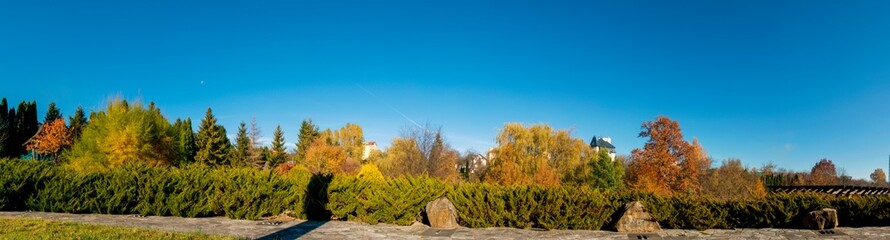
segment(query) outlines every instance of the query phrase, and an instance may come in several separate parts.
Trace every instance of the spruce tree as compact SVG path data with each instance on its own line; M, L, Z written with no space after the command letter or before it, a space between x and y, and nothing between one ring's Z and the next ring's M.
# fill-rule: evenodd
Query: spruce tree
M16 108L13 106L9 108L6 120L6 139L3 143L3 153L0 157L17 157L17 155L14 155L16 151L15 143L18 139L17 134L17 122L16 124L17 117Z
M2 98L0 101L0 158L8 157L7 148L8 150L8 141L12 135L11 128L9 124L8 111L8 104L6 98Z
M249 160L251 145L247 130L246 123L242 121L239 126L235 141L232 163L233 166L246 166L250 164Z
M192 129L192 124L189 117L185 120L177 119L173 127L175 131L177 153L177 157L176 161L178 165L183 165L194 161L197 151L196 140L196 136Z
M71 131L71 135L73 142L77 142L80 137L83 130L86 126L88 120L87 119L84 112L82 107L78 106L73 116L69 117L69 130Z
M296 160L302 162L305 158L306 153L309 147L314 139L319 136L319 132L318 127L313 124L311 119L307 119L302 121L300 131L296 145Z
M59 119L63 117L60 111L56 106L57 105L53 102L52 101L49 105L45 116L44 123L49 123L57 119Z
M22 101L18 106L15 117L15 136L14 141L10 144L13 151L11 156L15 157L27 154L24 145L27 141L37 133L39 125L37 115L36 101L28 102Z
M269 160L269 167L273 167L273 168L279 164L283 163L286 159L286 154L285 141L282 129L279 124L273 134L273 140L271 145L270 154L271 158Z
M216 118L212 115L212 110L208 107L205 117L202 121L198 132L196 142L198 147L195 160L200 163L212 166L216 166L227 165L227 157L230 146L230 142L226 135L225 128L218 124Z

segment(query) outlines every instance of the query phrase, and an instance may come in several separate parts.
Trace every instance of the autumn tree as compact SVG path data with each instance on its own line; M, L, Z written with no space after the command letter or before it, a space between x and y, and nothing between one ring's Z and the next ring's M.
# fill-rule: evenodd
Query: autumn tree
M33 151L44 156L48 156L53 162L58 162L58 157L61 150L71 145L71 139L70 132L66 126L64 118L55 118L55 119L43 125L35 136L28 142L26 147L28 151Z
M283 163L287 160L287 155L285 145L285 141L282 129L279 124L273 133L273 137L270 150L270 157L268 160L268 164L270 168L273 168L279 164Z
M316 174L337 174L341 173L341 165L346 161L346 152L341 148L331 143L329 137L319 137L314 139L312 143L308 148L304 160L304 164L309 171Z
M338 137L338 141L339 145L343 148L346 153L347 159L358 162L361 161L362 156L364 148L364 141L363 130L359 125L355 124L347 123L347 124L338 131L337 130Z
M69 166L78 171L91 170L106 170L130 163L141 163L153 165L167 165L174 154L173 140L172 136L173 132L170 125L157 108L146 108L138 102L130 104L125 100L117 98L110 100L104 111L95 112L89 123L83 131L80 141L76 142L68 152L64 154Z
M85 115L83 108L80 106L78 106L73 116L69 117L69 128L71 135L72 142L76 142L80 137L83 130L87 124L88 120Z
M442 135L441 127L432 127L429 123L422 127L410 127L403 130L401 136L393 139L390 147L386 151L387 160L380 162L381 169L386 176L393 177L402 175L419 176L423 175L436 177L448 181L456 181L458 177L456 166L457 160L459 153L448 145Z
M810 185L834 185L838 183L838 179L837 172L835 166L831 160L827 159L822 159L814 165L810 173Z
M633 187L658 194L665 195L677 193L698 193L700 189L700 179L709 164L703 149L695 140L691 143L684 140L679 123L663 116L658 116L655 121L646 121L642 125L639 137L649 138L642 149L633 149L632 154L633 161L628 170L629 178L629 184Z
M48 106L44 121L44 123L49 123L54 121L57 119L63 118L61 111L57 108L55 103L54 102L50 102Z
M709 171L703 179L702 186L702 190L705 195L718 200L727 200L738 199L757 196L762 196L766 194L765 188L754 170L743 167L740 159L728 159L723 161L720 167Z
M319 134L319 130L317 126L313 124L312 119L306 119L302 121L300 130L296 144L295 155L295 161L299 162L304 160L307 151L314 140Z
M485 180L486 182L506 185L517 185L536 184L550 186L565 184L572 185L584 185L591 184L594 180L592 167L597 158L597 152L580 138L572 137L570 132L566 130L556 130L545 124L539 124L527 126L517 123L507 123L497 137L498 146L493 150Z
M230 142L226 134L225 128L217 123L217 121L210 108L206 112L205 117L202 121L196 139L197 150L195 158L196 162L212 166L217 166L228 165L228 155L230 148Z
M248 135L246 123L242 121L240 124L236 134L234 148L232 152L231 162L233 166L237 166L241 167L249 165L249 161L248 158L250 154L250 140Z
M874 171L870 176L871 179L874 185L879 186L887 186L888 184L885 172L880 168L878 168L874 170Z

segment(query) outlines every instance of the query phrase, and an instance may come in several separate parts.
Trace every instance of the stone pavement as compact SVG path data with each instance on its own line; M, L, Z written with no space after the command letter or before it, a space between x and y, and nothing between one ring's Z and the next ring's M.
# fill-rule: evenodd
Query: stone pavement
M355 222L333 221L295 221L282 223L278 225L264 225L262 221L234 220L222 217L192 218L123 215L77 214L37 212L0 212L0 217L15 218L30 218L115 226L148 228L166 231L189 232L199 232L207 234L232 236L250 239L425 239L620 239L642 239L643 236L636 236L608 231L570 230L536 230L505 228L493 228L477 229L463 228L447 231L437 231L419 223L409 226L400 226L388 224L379 224L373 225ZM878 227L850 228L842 227L834 234L822 234L809 230L783 229L745 229L723 230L664 230L656 234L645 235L649 240L662 239L890 239L890 227Z

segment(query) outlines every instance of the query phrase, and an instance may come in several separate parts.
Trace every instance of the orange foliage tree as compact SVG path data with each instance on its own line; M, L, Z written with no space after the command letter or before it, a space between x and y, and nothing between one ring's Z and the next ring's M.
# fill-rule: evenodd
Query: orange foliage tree
M817 163L815 164L811 170L810 177L810 185L833 185L838 183L838 180L836 168L832 161L828 159L822 159Z
M337 174L341 173L341 165L346 161L346 152L339 146L330 143L326 137L320 137L313 140L306 153L304 164L309 171L316 174Z
M710 165L705 153L700 144L695 140L691 143L684 140L679 123L663 116L658 116L655 121L647 121L642 124L642 130L638 136L649 138L642 149L633 149L632 154L632 161L628 170L629 185L636 188L662 195L668 195L678 193L700 193L700 179Z
M26 148L29 151L35 151L39 154L43 155L47 155L54 161L58 161L58 153L63 149L72 144L71 134L63 118L58 118L48 123L44 124L33 138L27 143Z

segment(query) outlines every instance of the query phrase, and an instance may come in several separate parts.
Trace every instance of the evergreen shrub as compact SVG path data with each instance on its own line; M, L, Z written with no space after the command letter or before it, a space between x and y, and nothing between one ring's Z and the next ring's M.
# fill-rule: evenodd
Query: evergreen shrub
M720 201L689 195L662 197L650 193L634 191L619 192L574 186L549 187L533 186L500 186L481 183L450 184L431 177L403 177L385 180L312 174L299 168L283 174L274 171L245 168L214 168L198 165L175 168L154 167L145 165L128 165L102 172L80 172L43 162L0 158L0 210L27 210L81 213L126 214L193 217L222 216L238 219L255 219L291 210L296 218L325 220L336 219L376 223L388 223L405 225L424 220L422 213L427 203L441 196L447 196L457 208L460 225L468 227L500 227L566 229L610 229L621 214L626 203L636 200L642 201L647 209L664 228L704 229L713 228L780 228L796 227L802 215L810 211L827 207L836 208L841 226L890 226L890 196L863 196L841 197L811 193L774 193L762 197L725 201Z

